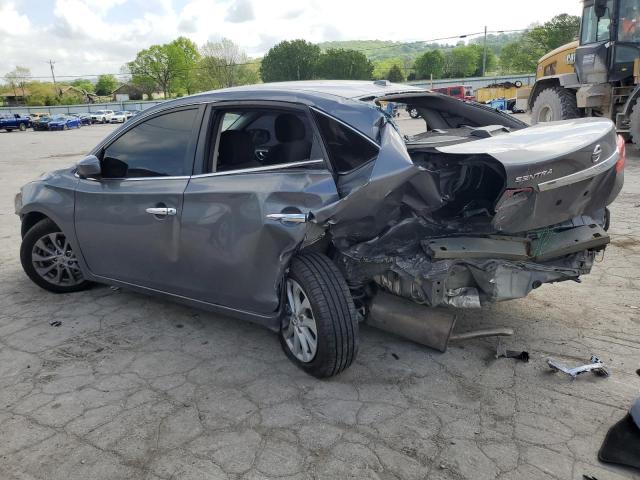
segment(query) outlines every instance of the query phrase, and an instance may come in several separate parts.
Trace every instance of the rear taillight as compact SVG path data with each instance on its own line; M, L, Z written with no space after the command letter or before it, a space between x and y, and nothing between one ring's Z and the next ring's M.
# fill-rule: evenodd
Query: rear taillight
M618 135L617 140L617 150L619 157L615 165L615 171L618 172L622 171L624 168L626 160L626 148L625 139L620 135Z

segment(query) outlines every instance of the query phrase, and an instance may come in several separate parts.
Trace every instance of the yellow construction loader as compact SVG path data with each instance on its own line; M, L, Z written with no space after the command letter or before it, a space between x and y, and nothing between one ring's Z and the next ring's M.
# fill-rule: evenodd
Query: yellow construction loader
M578 40L557 48L540 59L537 67L536 80L529 96L528 103L533 123L592 116L605 117L615 122L618 132L640 145L640 0L585 0Z

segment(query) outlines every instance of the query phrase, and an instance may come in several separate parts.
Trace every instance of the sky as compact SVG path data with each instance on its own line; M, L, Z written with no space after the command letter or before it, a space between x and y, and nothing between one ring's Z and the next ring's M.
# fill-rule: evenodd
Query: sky
M54 60L56 77L61 79L107 73L119 73L123 64L135 58L136 52L153 44L169 42L182 34L199 45L225 37L237 43L252 57L261 56L279 41L300 38L313 42L340 40L366 40L375 39L408 42L460 35L482 31L485 25L491 30L523 29L535 22L543 22L560 13L579 15L581 2L577 0L537 0L533 2L515 2L511 0L459 0L452 2L427 0L111 0L0 0L0 77L19 65L29 68L34 77L46 77L50 75L49 59Z

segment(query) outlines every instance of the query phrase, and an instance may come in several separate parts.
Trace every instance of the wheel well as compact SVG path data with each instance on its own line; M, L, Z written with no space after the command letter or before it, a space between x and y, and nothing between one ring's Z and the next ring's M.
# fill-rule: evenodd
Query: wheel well
M530 94L528 104L530 110L532 109L536 99L539 94L544 90L548 88L555 87L559 87L561 82L556 78L547 78L549 79L540 80L535 83L533 88Z
M44 214L40 212L30 212L25 215L22 218L21 232L21 236L24 237L29 230L36 224L42 220L49 218Z

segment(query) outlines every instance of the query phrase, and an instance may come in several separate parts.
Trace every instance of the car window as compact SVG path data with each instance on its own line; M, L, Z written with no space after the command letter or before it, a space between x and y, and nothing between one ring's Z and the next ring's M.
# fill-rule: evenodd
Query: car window
M104 153L102 160L103 177L110 178L123 178L177 176L187 175L191 173L191 166L186 156L193 134L193 126L197 115L198 109L191 109L178 111L156 116L133 127L108 146Z
M612 10L613 4L612 0L609 0L606 5L605 15L599 18L596 15L595 5L586 6L583 13L581 37L581 44L586 44L610 40L610 31L609 29L611 20L610 13Z
M303 112L263 108L238 108L240 109L218 110L216 116L219 126L213 138L215 146L211 151L208 171L228 171L271 166L323 158L319 144L314 138L314 130L308 118Z
M339 174L346 173L368 162L377 156L378 151L377 147L350 128L318 112L314 112L314 116L316 120L331 162L336 170Z

